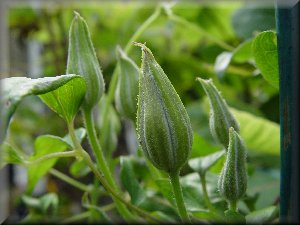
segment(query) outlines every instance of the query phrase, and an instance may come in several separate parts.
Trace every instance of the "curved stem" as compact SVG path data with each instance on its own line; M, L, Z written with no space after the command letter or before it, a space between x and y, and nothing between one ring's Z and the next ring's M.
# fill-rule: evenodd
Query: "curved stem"
M140 214L142 216L146 218L147 218L153 222L162 222L155 217L149 214L143 210L135 206L128 202L113 189L110 185L105 179L105 176L100 173L97 168L92 161L89 155L84 151L80 153L82 154L81 155L93 172L102 184L105 189L109 192L110 192L114 199L118 199L118 200L126 205L126 206Z
M175 198L179 215L180 215L182 222L186 222L191 223L191 221L189 217L184 203L182 191L179 178L179 172L174 172L176 173L171 173L169 174L171 183L172 185Z
M49 170L50 174L58 178L75 187L85 192L90 192L92 189L88 186L76 180L57 170L53 168Z
M202 187L204 199L208 209L212 212L215 211L215 210L212 205L209 198L206 186L206 183L205 174L203 175L199 174Z
M64 224L68 224L80 221L85 219L89 217L90 217L91 213L90 211L86 211L86 212L81 213L65 219L60 223Z
M91 146L96 158L97 164L100 170L103 174L105 178L103 180L107 179L108 183L112 188L110 189L116 190L114 191L119 192L117 186L114 181L108 166L105 159L100 145L97 138L95 129L93 125L94 123L91 111L84 111L83 113L86 127L87 133ZM115 201L117 209L120 214L126 221L130 222L135 220L135 218L125 206L117 199L113 196L113 200ZM68 126L70 136L75 146L77 150L79 150L81 158L83 156L83 152L87 154L83 149L77 139L74 132L74 126L72 122ZM98 171L96 167L96 169L94 168L94 170ZM94 165L92 162L93 166L94 167Z
M72 157L76 156L76 151L69 151L65 152L61 152L51 153L43 156L34 160L30 161L25 161L25 166L33 165L49 159L65 157Z
M103 120L104 124L102 129L103 133L107 132L109 124L108 115L109 110L108 110L114 98L115 90L116 90L118 74L117 73L118 63L117 63L112 74L112 78L111 79L107 96L105 105L103 111ZM124 51L125 53L129 53L129 52L132 48L133 47L132 42L137 41L137 40L148 27L160 16L161 12L161 5L157 6L154 12L136 31L129 40L126 45Z
M231 51L235 50L233 49L235 48L231 46L219 39L215 37L200 27L195 24L190 22L179 16L172 14L170 14L169 17L170 20L182 25L183 27L191 29L198 33L203 35L207 37L218 45L226 50Z
M80 157L85 161L92 171L96 176L103 186L111 195L116 204L117 210L121 206L127 210L124 205L138 213L138 214L144 218L148 219L149 221L159 223L163 223L160 220L143 210L133 205L125 200L111 184L107 181L105 175L100 173L98 169L93 162L90 157L88 153L82 148L75 135L74 130L73 124L68 125L70 136L74 145L79 147L77 152ZM132 216L132 221L137 221L137 219L136 218ZM94 133L91 137L96 137ZM120 213L124 211L119 211ZM89 134L88 130L87 131Z

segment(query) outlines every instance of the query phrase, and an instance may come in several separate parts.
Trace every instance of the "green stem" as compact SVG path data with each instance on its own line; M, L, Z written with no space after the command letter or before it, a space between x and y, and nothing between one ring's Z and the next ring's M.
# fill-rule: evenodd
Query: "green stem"
M70 136L74 145L79 147L77 152L80 157L83 158L92 171L103 186L111 195L116 204L116 207L120 206L125 207L124 205L138 213L141 216L153 222L160 223L162 222L155 217L141 209L133 205L125 200L116 190L116 189L111 186L106 179L105 175L101 174L91 159L88 153L82 148L75 135L74 130L73 124L68 125ZM136 221L136 218L132 218L132 221ZM96 137L94 133L91 137ZM88 129L87 132L89 133Z
M53 168L48 172L54 176L58 178L75 187L85 192L90 192L92 189L88 186L68 176Z
M161 7L162 6L158 5L155 10L153 14L146 20L132 36L127 43L124 50L127 53L131 50L132 46L132 42L137 41L137 40L150 25L160 16L161 12Z
M221 47L229 51L233 51L234 49L235 48L231 46L219 39L215 37L200 27L193 23L192 23L181 17L173 14L170 14L169 17L170 20L175 22L183 26L184 28L193 30L194 31L207 37Z
M238 210L237 205L237 201L228 201L229 210L231 210L235 212L239 211Z
M206 181L205 174L203 175L199 174L202 187L204 198L206 204L208 209L212 212L216 211L215 210L211 203L210 199L209 198L206 186Z
M171 173L169 174L171 183L172 185L175 198L179 215L180 215L182 222L186 222L191 223L191 221L189 217L184 203L182 191L179 178L179 172L174 172L176 173Z
M81 213L68 218L63 220L62 223L63 224L67 224L77 222L87 218L91 215L91 212L90 211L86 211L86 212Z
M118 64L117 64L114 69L110 83L108 92L105 104L103 111L103 126L102 131L103 133L107 132L109 124L108 114L109 110L108 111L109 107L113 101L116 88L117 84L118 72L117 73ZM124 52L128 54L132 48L133 47L132 42L136 41L150 25L160 16L161 12L161 7L159 4L155 10L153 14L140 26L132 36L127 43L125 47Z
M103 174L105 178L105 179L102 180L107 180L109 185L116 191L119 192L118 188L114 181L108 166L105 159L100 145L97 138L95 129L93 125L94 123L92 113L91 111L84 111L83 113L86 127L87 133L91 146L96 158L97 164L100 170ZM135 219L134 215L132 215L128 209L117 199L113 196L113 200L115 201L117 209L120 214L127 222L134 221ZM85 152L82 148L79 142L78 142L74 132L74 126L71 122L68 126L70 136L74 144L77 149L81 149L81 155L82 157L82 152Z
M34 165L41 162L49 159L65 157L73 157L77 155L76 152L77 151L69 151L65 152L59 152L48 154L34 160L30 161L26 161L24 162L25 166Z
M114 190L106 180L104 176L99 172L97 168L92 161L88 154L85 151L81 153L83 155L81 155L93 172L102 184L105 189L109 192L110 192L113 197L113 199L117 199L121 202L123 203L129 208L135 211L145 218L147 218L153 222L161 222L163 221L159 221L156 217L154 217L141 209L135 206L128 202Z

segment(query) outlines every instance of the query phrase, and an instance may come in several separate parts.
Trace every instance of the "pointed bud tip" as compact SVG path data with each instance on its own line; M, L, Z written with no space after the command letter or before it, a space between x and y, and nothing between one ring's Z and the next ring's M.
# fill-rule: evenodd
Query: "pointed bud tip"
M146 53L150 53L152 56L152 53L150 49L148 47L147 49L146 42L144 44L139 42L133 42L132 41L133 45L140 47L143 52Z
M80 18L81 17L79 13L80 12L74 11L73 10L75 17L76 18Z
M118 59L123 58L127 57L126 56L125 52L123 50L120 45L117 45L116 50L116 54Z
M208 83L212 82L212 79L211 78L207 79L203 79L203 78L198 77L195 79L201 83L205 83L203 84Z

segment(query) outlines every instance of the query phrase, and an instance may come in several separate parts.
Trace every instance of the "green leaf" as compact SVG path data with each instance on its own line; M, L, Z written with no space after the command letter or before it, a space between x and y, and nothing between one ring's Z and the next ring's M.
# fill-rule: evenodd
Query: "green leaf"
M71 81L55 90L39 96L45 104L46 104L55 112L64 119L65 119L67 123L71 123L72 122L80 107L86 92L86 87L84 79L81 77L76 77L76 79L71 80Z
M85 138L86 134L86 129L84 128L79 128L75 130L75 136L76 136L78 141L81 143L84 138ZM70 147L74 148L74 147L73 143L69 134L67 134L62 140L67 143Z
M146 196L146 194L144 190L140 185L138 182L134 173L132 162L130 158L131 157L127 157L123 156L120 159L121 168L120 172L120 176L122 183L131 196L131 202L136 205L138 205L142 203Z
M221 54L217 56L214 66L214 70L218 77L221 78L223 77L225 72L229 65L231 61L233 54L232 52L222 52Z
M47 193L47 194L41 197L40 200L40 204L42 212L46 214L50 209L55 214L57 211L59 201L58 196L54 193Z
M201 136L196 133L195 132L193 138L193 142L192 149L191 158L194 158L211 154L211 153L215 152L221 148L217 145L213 145L209 143Z
M244 141L247 148L252 151L257 153L264 154L269 154L279 156L280 152L280 129L279 124L273 122L267 119L260 117L254 115L245 111L238 110L234 108L228 107L238 121L240 125L240 134ZM208 115L209 109L209 103L206 97L203 102L203 107Z
M252 53L252 43L253 39L249 39L242 43L232 52L223 52L217 56L214 66L214 70L217 75L219 78L223 78L224 75L227 69L231 63L233 61L237 63L243 63L251 61L253 56Z
M50 213L52 214L56 214L58 207L59 200L57 195L54 193L47 193L39 198L35 198L30 196L24 195L22 197L22 201L30 208L32 208L39 212L40 212L45 215Z
M197 172L201 175L204 175L208 169L209 169L225 154L225 150L220 150L222 151L219 151L204 157L200 157L192 159L188 161L189 166L196 172Z
M261 72L263 76L270 84L278 89L279 87L279 78L278 61L277 40L276 33L272 31L266 31L261 33L254 39L252 47L255 60L255 62L257 66Z
M55 136L49 135L42 135L44 136L40 136L36 139L34 144L35 148L35 153L30 158L30 160L35 160L45 155L56 152L63 152L69 147L67 143L61 138ZM36 164L34 165L30 165L28 169L28 186L27 188L29 192L32 192L36 184L42 176L44 176L48 171L50 169L54 166L58 158L52 158Z
M70 167L70 171L71 175L77 178L85 176L91 171L90 167L88 167L86 163L82 160L81 161L77 160L75 160Z
M260 210L254 211L246 215L246 223L249 224L264 224L269 223L277 217L278 217L278 207L274 206L271 206Z
M265 153L274 155L279 156L280 152L280 129L279 124L273 122L268 120L261 117L255 116L247 112L238 110L237 109L229 108L236 117L240 124L240 134L249 150L252 150L258 153Z
M4 167L7 164L22 164L25 160L23 156L17 152L17 150L12 146L8 143L4 142L0 147L0 169Z
M160 178L155 180L156 183L159 188L159 190L168 201L169 201L175 208L176 204L175 200L173 196L174 196L171 184L169 179L167 178Z
M244 63L249 61L253 59L252 48L253 38L249 39L240 44L234 51L233 54L232 61L239 63Z
M248 183L247 194L251 196L255 196L258 192L259 195L257 200L255 203L255 209L261 209L267 207L271 205L276 201L279 196L280 192L280 171L279 169L273 170L264 170L256 169L252 176L248 178Z
M10 120L18 105L24 97L31 95L40 95L54 90L58 88L72 80L80 76L74 75L61 75L63 76L50 77L46 77L42 78L34 79L23 77L16 77L6 78L1 80L2 93L0 98L1 112L0 116L1 120L0 135L0 144L4 140L5 136Z

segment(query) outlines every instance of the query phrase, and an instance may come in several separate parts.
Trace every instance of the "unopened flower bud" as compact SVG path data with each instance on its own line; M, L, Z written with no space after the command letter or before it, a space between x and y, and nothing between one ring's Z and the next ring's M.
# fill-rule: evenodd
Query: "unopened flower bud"
M85 98L83 102L83 108L89 110L90 110L97 104L104 92L104 82L103 77L99 63L91 40L90 35L87 24L83 18L79 14L75 12L75 16L72 22L69 33L69 46L67 68L67 74L74 74L82 76L85 80L86 84L86 91Z
M231 127L229 130L229 143L228 150L226 154L226 159L218 181L218 188L222 197L226 200L230 202L235 202L241 198L245 194L247 186L246 158L246 149L242 140L238 133Z
M211 132L214 138L218 141L226 148L228 147L229 138L228 131L229 128L232 127L239 133L239 125L233 115L229 110L228 106L221 94L218 90L213 83L211 79L205 80L200 78L196 78L200 82L203 88L209 99L210 105L210 118L209 123Z
M166 75L160 66L156 61L152 53L145 45L139 43L135 43L142 48L142 72L140 77L139 86L138 111L137 116L137 128L139 141L145 154L153 164L156 167L169 173L177 173L187 161L190 154L193 137L190 121L186 110L174 88Z
M137 100L139 85L139 69L135 63L125 54L119 46L118 47L117 51L119 66L119 70L117 88L116 87L115 98L116 108L120 114L126 118L130 119L134 122L136 118L137 106Z

